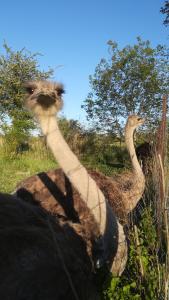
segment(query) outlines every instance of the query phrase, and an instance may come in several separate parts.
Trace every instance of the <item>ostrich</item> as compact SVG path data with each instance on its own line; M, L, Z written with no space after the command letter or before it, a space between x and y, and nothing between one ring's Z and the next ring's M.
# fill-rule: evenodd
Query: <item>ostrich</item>
M121 175L117 175L112 178L106 176L98 172L88 169L88 172L95 181L105 196L113 210L115 214L118 218L122 224L127 223L127 216L136 206L138 202L141 198L143 194L145 187L145 178L139 163L137 157L134 146L133 137L135 129L144 123L144 119L141 118L136 115L132 115L128 117L125 128L125 140L126 144L130 157L132 165L132 171L129 173L125 173ZM56 198L50 189L49 185L48 183L48 187L44 182L46 177L46 181L57 184L58 187L66 193L64 185L65 183L64 174L60 168L56 170L51 170L45 173L38 174L30 177L24 180L17 185L17 193L23 196L26 190L33 194L36 200L40 202L43 207L48 210L54 212L59 213L64 216L71 216L59 203L55 198ZM77 201L74 201L74 205L75 211L79 211L79 208L81 204L81 200L77 197ZM83 215L81 219L81 214L79 214L81 220L83 223ZM62 183L60 187L61 178L62 178ZM44 198L49 200L43 201ZM70 202L66 204L70 206Z
M41 181L37 182L35 177L28 181L33 186L33 190L26 187L23 182L15 194L22 198L29 198L29 194L34 197L39 205L54 215L58 216L62 219L71 221L71 225L74 229L86 242L88 254L92 259L94 266L99 267L106 264L114 275L120 275L124 269L127 258L127 247L126 238L122 227L115 215L110 208L103 194L92 177L82 165L77 158L72 152L62 136L58 127L56 115L58 111L62 108L63 102L62 100L63 86L59 84L46 81L36 81L32 82L28 82L25 86L27 92L25 106L32 112L39 123L43 133L46 136L47 142L60 166L62 168L54 174L55 179L53 182L48 174L42 173L37 176ZM36 182L38 186L40 182L43 182L43 191L36 190Z
M126 239L121 225L113 214L102 193L83 167L82 167L75 156L75 158L78 163L77 168L72 168L69 160L66 156L71 149L60 148L59 151L64 150L64 158L70 168L66 169L64 163L58 153L58 159L66 175L61 175L60 185L65 183L67 195L65 197L65 192L64 188L56 189L59 195L58 200L63 200L62 206L69 211L69 201L79 202L79 210L75 211L72 203L72 219L59 214L50 209L45 209L42 203L49 200L43 195L40 205L28 190L25 194L11 195L0 193L0 240L1 244L0 251L0 299L27 300L61 300L75 300L82 299L86 300L99 299L98 288L96 285L95 273L99 267L104 266L116 274L120 274L123 270L125 266L127 257L127 250ZM45 82L35 82L26 87L29 94L26 103L28 108L32 110L39 121L42 128L47 137L48 143L56 156L56 149L62 145L63 141L58 129L55 114L62 105L61 95L63 91L61 85ZM77 176L81 179L84 175L84 180L83 185L74 179L79 171L84 171ZM50 191L55 192L53 185L49 180ZM86 194L84 188L85 182L85 175L87 182ZM47 178L42 176L42 178L48 185ZM48 93L52 88L52 93Z
M125 216L126 215L132 211L136 206L138 202L141 198L145 189L145 177L142 170L137 157L134 145L133 136L136 129L138 127L144 123L144 119L141 118L136 115L130 115L127 120L125 128L125 141L128 152L129 153L132 166L132 171L112 178L112 185L114 185L116 189L120 190L121 197L121 201L120 206L122 204L124 212ZM112 199L111 200L112 206L113 206L114 201L114 199L112 204Z

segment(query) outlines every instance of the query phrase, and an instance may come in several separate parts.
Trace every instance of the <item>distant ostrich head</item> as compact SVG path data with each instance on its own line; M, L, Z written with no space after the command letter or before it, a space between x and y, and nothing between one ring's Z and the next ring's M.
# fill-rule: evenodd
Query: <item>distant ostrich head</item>
M25 87L26 93L25 106L30 110L37 116L41 114L43 111L43 116L45 112L46 111L47 116L51 116L56 114L62 107L63 106L62 95L64 93L64 89L62 84L46 81L29 81L24 84L24 89Z
M129 127L134 130L138 127L142 125L143 123L144 125L145 119L140 117L136 115L130 115L128 118L126 125L126 128L130 128Z

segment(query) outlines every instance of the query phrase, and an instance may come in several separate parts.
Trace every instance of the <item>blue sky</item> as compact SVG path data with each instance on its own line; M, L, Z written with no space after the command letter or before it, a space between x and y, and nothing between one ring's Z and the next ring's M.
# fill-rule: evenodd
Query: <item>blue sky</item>
M46 1L42 0L31 0L27 1L21 0L1 1L0 18L0 51L2 54L2 47L4 39L15 51L25 47L32 52L39 52L43 54L39 59L40 69L47 69L50 65L55 71L53 80L63 81L66 89L65 100L65 105L63 110L65 117L77 119L82 122L85 120L85 114L81 107L81 105L90 90L89 85L89 75L94 73L95 68L102 57L108 57L107 42L110 39L117 42L121 48L122 47L136 42L136 37L140 36L144 39L149 39L154 47L158 44L168 44L168 35L167 28L162 24L164 17L160 12L160 8L163 4L165 0L87 0L83 1L71 0L50 0Z

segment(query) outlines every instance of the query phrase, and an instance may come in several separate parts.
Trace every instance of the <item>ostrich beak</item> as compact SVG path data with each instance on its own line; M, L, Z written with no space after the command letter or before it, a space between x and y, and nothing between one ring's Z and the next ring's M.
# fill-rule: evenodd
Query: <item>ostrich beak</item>
M140 125L144 124L145 122L145 118L139 118L138 121Z
M39 94L39 96L37 98L37 103L38 103L43 107L47 109L48 108L54 104L55 102L55 98L47 94Z

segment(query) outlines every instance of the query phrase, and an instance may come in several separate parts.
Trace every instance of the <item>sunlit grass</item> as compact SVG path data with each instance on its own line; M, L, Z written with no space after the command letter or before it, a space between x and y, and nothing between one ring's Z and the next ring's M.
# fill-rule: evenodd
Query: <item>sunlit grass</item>
M24 153L24 154L16 156L17 157L7 157L4 152L2 148L0 150L0 188L1 192L10 192L14 191L17 183L23 179L42 171L46 171L57 167L57 163L54 160L51 155L43 155L42 152L30 151Z

